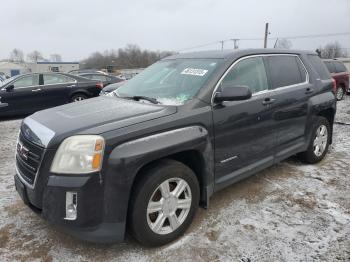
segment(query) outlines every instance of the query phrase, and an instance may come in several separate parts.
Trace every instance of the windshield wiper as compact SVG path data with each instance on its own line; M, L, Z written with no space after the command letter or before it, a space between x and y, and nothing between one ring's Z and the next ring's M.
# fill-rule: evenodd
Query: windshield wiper
M134 100L138 101L141 100L146 100L154 104L159 104L160 102L155 98L150 97L146 96L132 96L131 98Z
M145 96L121 96L115 91L114 90L113 94L118 97L120 98L131 99L136 100L134 101L144 100L148 101L154 104L160 104L160 103L156 98Z

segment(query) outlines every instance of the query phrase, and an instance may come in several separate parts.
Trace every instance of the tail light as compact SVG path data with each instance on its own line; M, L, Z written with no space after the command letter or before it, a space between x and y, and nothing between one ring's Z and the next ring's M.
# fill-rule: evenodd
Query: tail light
M333 93L336 94L336 90L337 88L336 84L336 80L333 78L332 77L333 89Z
M96 87L102 89L103 89L103 83L101 82L97 83L96 82Z

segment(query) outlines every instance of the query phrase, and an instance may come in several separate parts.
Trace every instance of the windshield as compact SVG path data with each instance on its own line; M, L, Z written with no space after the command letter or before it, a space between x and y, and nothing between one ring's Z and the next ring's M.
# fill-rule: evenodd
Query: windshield
M114 92L117 96L123 97L144 96L155 98L162 104L169 105L180 105L193 98L209 78L217 67L219 60L217 59L179 59L175 60L166 60L158 62L149 67L120 87Z

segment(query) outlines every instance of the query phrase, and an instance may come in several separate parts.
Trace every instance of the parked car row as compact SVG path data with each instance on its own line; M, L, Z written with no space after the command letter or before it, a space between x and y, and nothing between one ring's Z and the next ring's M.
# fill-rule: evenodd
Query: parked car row
M100 81L102 82L104 87L108 86L109 85L115 83L123 82L125 80L118 77L111 75L103 74L95 72L90 72L92 73L84 73L78 74L79 76L92 80Z
M62 73L33 73L20 75L5 80L0 88L0 102L2 105L0 108L0 116L9 116L26 114L30 114L40 110L72 102L83 100L89 98L98 96L104 84L100 81L91 80L78 76Z
M342 62L334 59L325 59L323 60L327 68L336 82L335 90L334 90L337 100L339 101L343 99L344 94L347 94L349 91L349 89L350 73Z

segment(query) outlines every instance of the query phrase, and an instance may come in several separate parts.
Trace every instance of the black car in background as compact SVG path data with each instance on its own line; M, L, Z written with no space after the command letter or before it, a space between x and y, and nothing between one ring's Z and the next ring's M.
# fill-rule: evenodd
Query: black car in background
M81 73L83 74L79 74L79 76L92 80L100 81L102 82L104 87L109 85L112 84L121 82L125 81L125 80L118 77L112 75L108 75L99 73Z
M32 73L15 76L4 81L0 89L0 116L9 116L25 114L30 114L40 110L72 102L83 100L92 97L98 96L103 86L102 81L94 81L81 77L63 73Z

